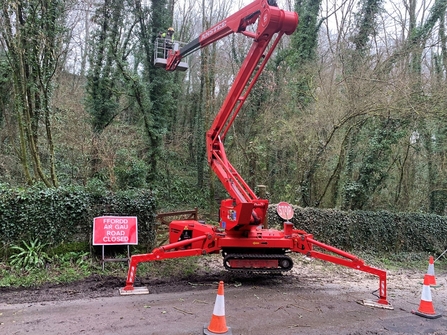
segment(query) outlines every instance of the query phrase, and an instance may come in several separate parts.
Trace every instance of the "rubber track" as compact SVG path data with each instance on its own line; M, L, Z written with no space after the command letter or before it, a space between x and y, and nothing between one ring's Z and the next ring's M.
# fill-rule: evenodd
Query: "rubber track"
M244 273L251 273L264 274L279 273L288 271L292 269L293 263L292 259L288 256L281 254L237 254L233 253L228 255L224 257L223 264L226 269L230 271ZM259 259L276 259L279 261L283 259L287 259L290 263L290 266L286 268L281 268L279 267L274 269L270 268L264 268L266 269L259 268L255 268L251 269L247 268L231 268L227 263L228 260L233 259L242 259L240 258Z

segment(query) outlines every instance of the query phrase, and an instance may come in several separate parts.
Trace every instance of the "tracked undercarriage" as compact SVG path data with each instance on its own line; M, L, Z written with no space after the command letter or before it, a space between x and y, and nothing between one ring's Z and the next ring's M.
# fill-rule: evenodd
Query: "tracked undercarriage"
M261 273L279 273L288 271L293 268L293 261L289 256L285 255L284 251L272 249L274 250L262 250L258 253L253 253L253 250L246 250L245 252L241 252L226 250L222 250L223 260L224 268L230 271L240 272Z

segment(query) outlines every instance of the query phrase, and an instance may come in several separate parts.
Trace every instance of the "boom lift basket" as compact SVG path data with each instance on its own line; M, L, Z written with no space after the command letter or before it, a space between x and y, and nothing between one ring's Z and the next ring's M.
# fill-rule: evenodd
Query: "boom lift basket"
M167 63L168 53L171 50L176 51L183 47L186 43L181 42L177 41L170 41L169 39L161 38L156 38L154 46L154 63L155 67L166 68ZM185 62L180 62L177 66L176 70L182 71L186 71L188 68L188 64Z

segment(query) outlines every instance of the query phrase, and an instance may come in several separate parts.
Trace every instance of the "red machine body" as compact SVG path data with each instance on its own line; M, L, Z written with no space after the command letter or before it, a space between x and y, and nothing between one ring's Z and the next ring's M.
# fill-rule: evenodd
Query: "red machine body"
M263 227L267 214L268 200L258 198L227 159L223 143L227 133L259 76L278 43L284 34L291 35L298 25L298 13L280 10L274 0L256 0L206 31L179 50L170 50L166 64L166 70L173 71L184 57L194 51L204 47L232 33L239 33L253 39L253 43L220 110L206 135L208 163L229 193L230 198L222 201L220 209L220 228L194 220L171 221L169 228L169 244L155 249L151 253L131 256L126 284L123 290L129 292L133 290L138 264L142 262L219 253L224 257L223 264L228 270L262 272L279 272L291 270L294 261L287 255L293 252L331 262L375 275L379 277L378 299L374 304L387 308L391 307L386 298L386 271L368 266L359 258L336 248L314 240L312 235L300 230L295 229L286 216L283 230L268 229ZM258 22L254 33L245 28Z

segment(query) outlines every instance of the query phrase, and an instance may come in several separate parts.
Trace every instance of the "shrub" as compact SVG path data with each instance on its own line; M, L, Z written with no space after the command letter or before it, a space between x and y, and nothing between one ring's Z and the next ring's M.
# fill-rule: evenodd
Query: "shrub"
M55 189L36 187L25 189L0 188L0 242L6 247L14 244L18 244L22 241L33 241L37 239L53 246L63 243L74 242L90 242L94 217L102 216L107 213L118 213L122 215L137 216L139 224L138 229L139 236L143 244L152 245L155 239L155 228L156 202L151 190L128 190L114 193L102 190L98 191L87 190L81 187L62 187Z
M332 209L305 208L294 206L294 217L291 221L296 229L300 229L314 235L314 238L324 243L346 250L367 250L375 252L424 252L441 253L447 244L447 218L440 215L415 213L395 213L384 211L377 212L365 211L343 211ZM276 205L269 205L269 223L275 225L282 225L282 221L276 213Z
M16 252L11 256L10 261L11 265L17 268L23 268L27 270L32 268L36 268L43 267L45 263L49 258L47 254L44 250L47 245L44 243L42 243L36 239L27 243L28 242L23 241L22 244L24 246L14 245L10 248Z

